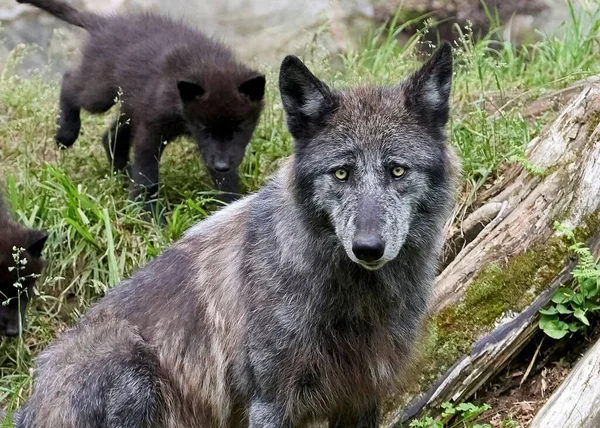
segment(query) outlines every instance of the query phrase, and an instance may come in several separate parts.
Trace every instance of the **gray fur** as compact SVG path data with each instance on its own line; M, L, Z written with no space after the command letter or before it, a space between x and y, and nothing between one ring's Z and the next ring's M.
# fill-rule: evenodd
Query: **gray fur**
M228 206L188 231L182 239L108 294L76 327L61 337L38 358L33 394L16 418L17 427L73 428L78 427L300 427L313 422L329 421L330 427L377 427L381 401L399 388L432 291L444 224L452 206L458 166L452 150L446 144L442 121L432 111L448 104L441 93L436 105L413 105L420 92L444 87L451 75L451 52L445 46L416 74L396 88L363 88L335 92L314 77L298 59L288 56L281 67L280 84L289 126L296 140L295 153L261 191ZM358 262L354 249L358 236L376 237L385 244L384 256L373 263ZM396 181L391 178L390 165L404 165L407 174ZM349 179L342 183L331 174L342 165L350 171Z

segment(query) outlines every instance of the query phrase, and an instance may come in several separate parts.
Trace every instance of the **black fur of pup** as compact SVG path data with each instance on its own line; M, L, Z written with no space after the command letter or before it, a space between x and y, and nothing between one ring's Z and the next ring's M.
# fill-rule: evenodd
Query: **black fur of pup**
M17 0L35 6L71 24L86 29L90 34L80 66L64 74L60 97L60 115L56 140L60 146L68 147L74 144L80 132L80 109L96 114L103 113L113 107L122 89L123 114L104 135L103 143L110 161L119 172L128 167L130 149L133 148L134 160L130 173L133 181L131 198L143 197L147 210L155 207L153 201L158 189L159 161L166 143L181 135L189 135L194 138L216 185L223 192L222 199L229 202L239 190L238 168L261 112L265 86L265 76L239 63L227 47L182 23L154 14L119 16L105 16L79 11L60 0Z
M25 313L37 276L43 271L44 261L41 254L48 235L43 231L27 228L12 221L0 193L0 335L11 336L18 336L25 321ZM14 259L17 252L15 248L25 250L18 253L20 262L18 266Z

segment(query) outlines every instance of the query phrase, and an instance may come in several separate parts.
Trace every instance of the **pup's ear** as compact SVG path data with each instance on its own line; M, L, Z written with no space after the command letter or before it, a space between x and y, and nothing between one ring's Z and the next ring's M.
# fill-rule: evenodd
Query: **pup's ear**
M266 84L265 76L261 74L256 75L247 80L238 87L239 92L248 97L252 102L260 101L263 99L265 91L265 82Z
M294 56L287 56L283 61L280 69L279 82L280 91L290 133L297 140L310 138L323 126L326 115L332 111L335 105L333 94L326 84L321 81L311 73L301 60Z
M184 102L190 102L195 100L203 95L206 91L199 85L191 82L183 81L179 81L177 85L179 91L180 97Z
M28 243L26 250L30 255L36 258L40 258L42 255L42 251L49 235L45 232L40 230L33 230L29 230Z
M452 50L449 42L444 42L441 46L423 66L403 83L402 88L406 105L406 108L418 114L422 120L433 126L444 127L448 121L449 115L449 103L452 80Z

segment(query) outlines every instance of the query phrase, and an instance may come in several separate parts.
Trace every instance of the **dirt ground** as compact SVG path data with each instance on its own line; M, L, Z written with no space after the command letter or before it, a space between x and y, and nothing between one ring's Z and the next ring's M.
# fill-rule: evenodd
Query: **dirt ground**
M561 384L577 361L594 342L600 338L600 324L597 319L591 331L558 341L546 336L541 331L503 371L483 388L473 401L479 403L486 403L492 406L492 409L483 414L478 423L487 423L494 427L526 427L536 414L546 402L557 387ZM507 420L513 420L517 425L503 424Z

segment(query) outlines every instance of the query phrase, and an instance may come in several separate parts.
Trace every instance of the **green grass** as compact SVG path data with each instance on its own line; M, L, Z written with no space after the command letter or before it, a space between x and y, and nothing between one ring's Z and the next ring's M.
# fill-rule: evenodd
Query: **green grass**
M206 217L215 207L209 181L193 143L184 139L167 148L161 164L161 199L167 202L168 224L162 228L141 218L139 210L129 202L121 178L112 176L99 139L114 113L103 116L82 115L82 135L73 148L58 152L53 140L57 110L58 83L49 83L38 75L23 79L14 74L15 64L27 54L28 47L17 47L0 75L0 180L6 197L19 221L26 225L49 230L50 236L45 252L48 261L44 276L38 283L38 296L28 312L28 322L22 339L0 339L0 403L11 411L20 405L30 392L32 360L54 337L70 325L103 293L160 252L194 223ZM466 199L472 199L480 187L493 178L499 166L511 159L522 157L526 145L553 115L545 115L530 125L521 114L525 102L548 90L561 88L575 81L600 72L598 52L600 17L593 12L571 17L561 38L546 38L541 42L518 49L491 36L475 41L467 31L456 46L456 64L450 130L451 141L462 156ZM399 24L393 22L369 36L360 48L332 61L323 61L319 50L312 49L305 57L314 71L336 88L372 83L393 85L419 65L416 48L420 42L418 35L405 46L395 42ZM267 70L268 88L265 110L242 167L243 183L248 192L256 190L277 167L277 161L291 153L292 143L283 121L283 113L276 86L277 70ZM521 101L494 113L497 108L516 98ZM494 105L485 99L492 95Z

